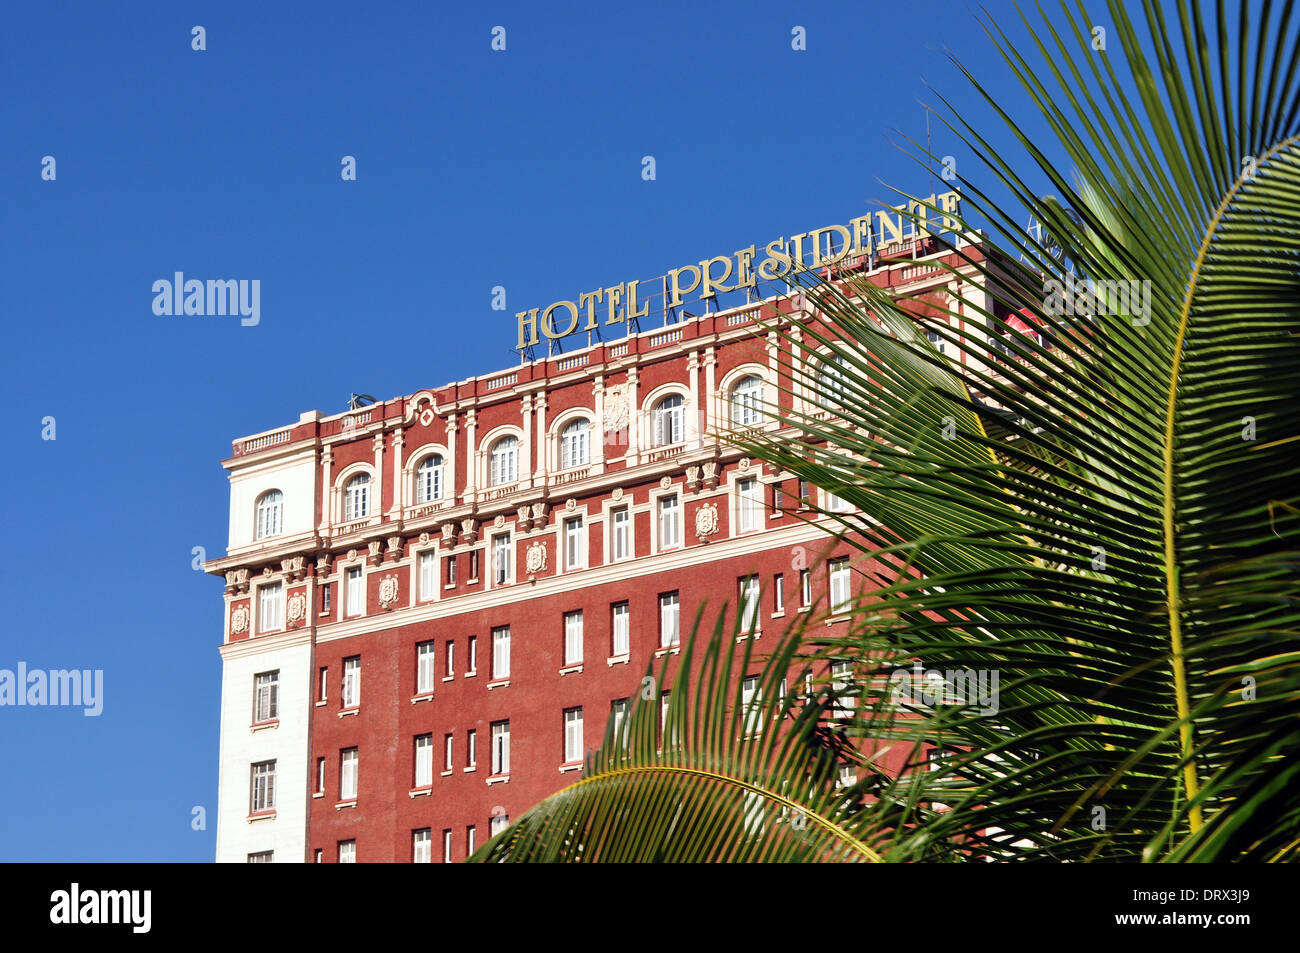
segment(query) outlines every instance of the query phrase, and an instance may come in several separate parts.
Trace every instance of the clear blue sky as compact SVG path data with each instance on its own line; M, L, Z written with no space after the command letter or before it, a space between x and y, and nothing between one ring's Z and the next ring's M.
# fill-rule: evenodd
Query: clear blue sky
M923 173L888 141L894 130L923 138L926 79L963 104L976 97L941 54L946 45L996 87L1008 76L965 2L826 4L464 4L222 3L31 3L7 5L0 17L0 301L5 333L3 606L0 667L103 669L104 713L89 719L78 709L0 707L0 860L212 860L215 834L222 582L191 568L193 547L224 554L229 497L222 460L233 438L294 421L304 410L341 411L351 390L387 398L514 364L514 311L859 215L891 195L877 180L928 193ZM242 328L236 318L155 317L151 284L173 274L261 279L261 324ZM1019 27L1007 2L987 5L1008 28ZM340 180L341 156L357 157L357 182ZM490 310L490 290L506 287L509 312ZM507 27L507 51L490 50L492 26ZM657 180L642 181L641 156L656 157ZM206 27L206 52L190 49L193 25ZM807 28L807 51L791 50L793 26ZM207 808L207 830L191 830L192 807ZM55 156L57 179L41 181L41 158ZM56 440L41 440L45 416L56 418ZM966 156L937 134L935 152Z

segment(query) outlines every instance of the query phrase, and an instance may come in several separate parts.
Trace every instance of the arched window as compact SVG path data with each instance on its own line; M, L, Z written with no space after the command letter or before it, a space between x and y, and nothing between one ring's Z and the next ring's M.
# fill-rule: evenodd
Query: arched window
M581 418L568 423L562 430L560 436L560 463L561 469L565 469L587 465L589 461L588 436L591 423L585 418Z
M256 538L260 539L281 534L283 524L283 493L277 489L265 492L258 499L256 509Z
M653 431L652 446L670 445L681 442L684 438L684 400L680 394L672 394L659 401L655 406L652 413L653 421Z
M849 363L847 359L837 354L822 359L817 375L817 385L815 394L816 402L826 409L837 409L842 406L845 390L843 378L843 370Z
M518 438L514 436L505 436L495 442L490 453L490 462L489 485L494 486L512 483L518 479Z
M345 520L361 519L370 515L369 496L370 474L362 473L351 478L345 486Z
M442 498L442 477L443 459L441 455L435 453L424 458L417 468L416 481L416 495L418 503L425 503Z
M761 421L763 415L760 406L762 400L763 386L762 379L755 375L747 375L736 383L731 392L731 419L733 427L744 427L756 425Z

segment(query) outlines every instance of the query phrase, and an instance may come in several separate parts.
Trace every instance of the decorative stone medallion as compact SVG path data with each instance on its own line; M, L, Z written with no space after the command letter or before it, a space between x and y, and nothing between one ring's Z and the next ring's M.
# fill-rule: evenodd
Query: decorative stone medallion
M420 544L424 545L429 543L430 539L430 534L426 531L420 533L419 540Z
M672 488L672 478L666 475L661 478L660 485L662 489L667 490Z
M241 634L248 631L250 616L249 609L245 606L241 605L236 607L232 612L231 617L231 632L237 634Z
M567 498L564 504L565 511L572 512L577 509L577 502L575 498Z
M617 502L623 499L624 493L623 489L620 487L615 487L611 495L613 501Z
M306 617L306 598L304 594L299 592L289 598L286 608L288 621L294 624L299 623Z
M505 526L505 516L502 514L497 514L494 518L493 523L494 527L499 529Z
M695 516L696 537L703 539L717 533L719 523L717 507L714 503L707 503L697 508Z
M391 608L398 600L398 580L396 575L391 574L381 579L379 587L379 602L382 608L387 609Z
M528 547L525 554L525 567L528 574L532 575L546 570L547 564L547 548L541 541L537 541Z

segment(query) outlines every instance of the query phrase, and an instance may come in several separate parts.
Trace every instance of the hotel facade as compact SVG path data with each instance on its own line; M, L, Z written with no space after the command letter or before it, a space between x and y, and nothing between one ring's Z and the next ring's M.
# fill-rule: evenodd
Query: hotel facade
M512 819L580 776L584 751L599 745L609 721L625 715L651 658L675 657L700 607L734 606L757 653L801 612L821 612L834 627L867 568L808 505L834 511L844 504L727 446L718 431L753 427L796 435L770 407L824 414L790 367L833 378L835 368L803 334L809 325L835 336L796 294L680 319L661 327L331 416L309 411L294 423L235 441L229 458L230 510L228 553L205 567L225 580L217 861L230 862L437 862L462 860ZM995 308L966 258L979 259L979 243L922 236L879 255L851 257L839 262L929 313L951 308L969 331Z

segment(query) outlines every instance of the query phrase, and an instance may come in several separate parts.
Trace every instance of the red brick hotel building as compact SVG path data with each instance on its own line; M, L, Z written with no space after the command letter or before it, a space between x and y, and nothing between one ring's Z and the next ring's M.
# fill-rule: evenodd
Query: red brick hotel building
M791 476L745 458L715 437L718 428L783 426L758 410L765 403L823 413L782 370L792 363L828 372L800 331L818 318L789 295L712 313L332 416L310 411L289 425L236 441L226 467L231 485L228 555L206 566L225 580L217 860L222 861L394 862L462 860L511 819L578 777L584 750L599 745L608 721L626 711L652 653L675 653L701 602L738 605L758 639L814 605L833 609L857 590L847 544L790 513L810 491ZM960 311L962 299L993 310L968 265L956 277L936 263L963 264L952 246L926 236L888 249L893 254L842 261L904 297ZM757 325L756 317L791 331L795 345ZM984 324L973 310L960 312L962 323ZM962 255L978 255L979 246L959 239ZM834 509L838 502L822 495L811 502Z

